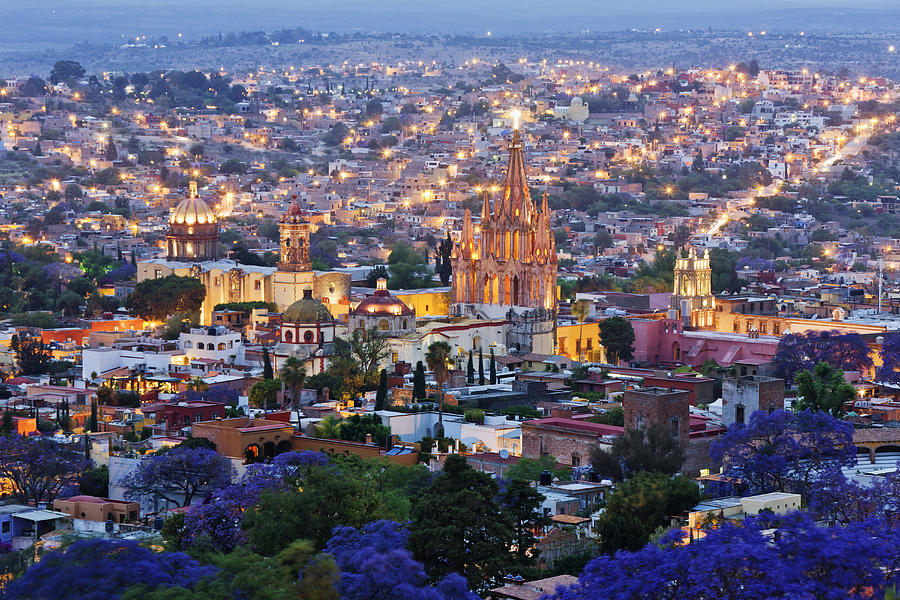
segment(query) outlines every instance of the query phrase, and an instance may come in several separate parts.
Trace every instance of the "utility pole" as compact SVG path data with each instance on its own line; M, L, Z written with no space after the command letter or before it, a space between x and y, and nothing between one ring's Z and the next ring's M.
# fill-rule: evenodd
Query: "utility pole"
M882 292L883 270L883 259L879 257L879 261L878 265L879 267L878 282L878 310L879 315L882 311Z

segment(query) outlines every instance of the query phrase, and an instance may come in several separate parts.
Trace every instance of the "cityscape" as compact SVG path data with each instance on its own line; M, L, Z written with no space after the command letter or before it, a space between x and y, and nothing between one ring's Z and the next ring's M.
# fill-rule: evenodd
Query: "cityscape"
M179 18L115 7L88 2L80 14L54 2L0 8L11 34L0 46L0 595L10 599L551 600L900 598L900 71L896 9L887 2L816 3L719 10L701 1L679 12L659 2L611 11L605 26L600 6L522 7L413 7L400 0L376 8L348 0L299 11L287 2L266 0L255 10L196 1Z

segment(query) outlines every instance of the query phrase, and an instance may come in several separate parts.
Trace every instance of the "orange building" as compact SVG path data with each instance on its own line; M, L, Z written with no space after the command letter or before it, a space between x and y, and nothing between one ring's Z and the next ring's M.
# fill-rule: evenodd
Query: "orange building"
M135 522L140 518L140 503L96 497L92 496L82 495L55 500L53 504L55 510L68 514L73 517L92 521L105 522L110 520L116 523Z

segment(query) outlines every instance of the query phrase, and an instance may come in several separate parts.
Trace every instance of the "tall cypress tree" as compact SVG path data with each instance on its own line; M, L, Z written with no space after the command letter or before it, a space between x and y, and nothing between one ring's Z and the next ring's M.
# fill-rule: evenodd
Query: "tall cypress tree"
M467 384L472 385L474 382L475 374L473 360L473 354L471 349L468 354L467 373Z
M479 385L485 385L485 374L483 356L483 352L481 348L479 348L479 363L478 372L479 376L478 379Z
M88 427L91 432L97 431L98 421L97 407L96 400L92 398L91 405L91 411L89 423Z
M422 361L418 361L414 372L413 385L413 400L426 399L425 371Z
M388 385L387 380L387 373L385 369L381 369L379 383L377 390L374 410L379 411L385 409L387 398Z
M491 347L490 354L490 366L489 364L490 372L490 382L492 385L497 383L496 367L495 360L494 351Z
M268 380L274 378L273 368L268 350L268 347L264 347L263 360L264 366L263 364L264 369L263 378Z

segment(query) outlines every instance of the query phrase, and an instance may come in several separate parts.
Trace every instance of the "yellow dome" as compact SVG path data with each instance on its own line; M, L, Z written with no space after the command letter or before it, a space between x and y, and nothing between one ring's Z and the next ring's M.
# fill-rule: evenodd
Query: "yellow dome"
M185 224L190 225L199 224L216 223L216 217L213 211L205 201L198 197L188 197L181 201L170 215L170 224Z

